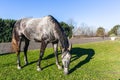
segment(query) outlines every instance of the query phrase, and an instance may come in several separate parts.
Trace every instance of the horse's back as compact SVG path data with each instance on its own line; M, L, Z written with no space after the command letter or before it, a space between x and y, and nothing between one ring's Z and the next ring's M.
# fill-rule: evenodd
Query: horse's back
M19 29L18 29L20 33L24 35L24 36L30 40L35 40L39 41L46 40L51 41L49 40L54 40L56 36L56 32L54 26L55 28L55 21L54 21L52 16L46 16L42 18L26 18L22 19L19 21L17 22L20 22L19 27Z

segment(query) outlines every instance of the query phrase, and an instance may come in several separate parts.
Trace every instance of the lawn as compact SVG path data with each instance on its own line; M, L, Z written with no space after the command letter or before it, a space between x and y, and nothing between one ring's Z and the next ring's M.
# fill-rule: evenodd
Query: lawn
M24 57L22 52L21 55L21 61L23 68L20 70L19 71L16 67L16 54L2 55L0 55L0 80L120 80L120 41L104 41L102 42L96 42L92 43L80 44L73 45L72 53L72 57L70 67L70 73L69 75L65 75L63 74L63 70L58 70L56 65L55 64L55 59L52 48L47 48L45 52L45 54L41 63L41 65L43 69L40 73L36 69L36 62L38 58L39 54L39 50L34 50L28 51L28 57L29 65L25 66L24 65ZM61 61L61 54L59 53L60 64L62 64Z

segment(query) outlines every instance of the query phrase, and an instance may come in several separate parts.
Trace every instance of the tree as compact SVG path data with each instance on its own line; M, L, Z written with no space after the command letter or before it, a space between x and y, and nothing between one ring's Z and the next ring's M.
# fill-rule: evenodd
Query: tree
M0 42L10 42L12 37L12 30L14 25L16 21L15 20L7 19L0 19L0 35L1 39L0 37Z
M117 30L117 36L120 36L120 26Z
M99 27L96 32L96 36L103 37L105 36L105 29L103 27Z
M120 27L120 25L115 25L108 33L108 35L113 34L118 35L118 30Z
M60 24L63 28L67 36L71 38L72 36L72 32L73 26L71 26L64 22L60 22Z
M95 36L95 30L91 27L93 26L88 26L88 25L84 23L80 23L82 24L78 27L75 27L73 30L73 35L77 37L90 37Z

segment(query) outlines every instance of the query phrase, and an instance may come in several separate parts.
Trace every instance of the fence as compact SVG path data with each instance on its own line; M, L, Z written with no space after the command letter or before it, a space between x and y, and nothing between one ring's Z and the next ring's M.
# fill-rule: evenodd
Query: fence
M111 39L107 37L103 39L99 37L93 37L95 38L91 37L93 38L74 38L70 39L70 42L73 44L78 44L91 42L95 42L100 41L109 40ZM7 54L11 53L14 53L13 49L12 51L12 47L11 43L0 43L0 54L4 54L9 53ZM27 48L30 50L36 49L40 49L40 43L36 42L32 42L31 40L29 47ZM24 42L22 42L21 51L23 51L23 48ZM48 45L47 47L51 47L53 45L49 44Z

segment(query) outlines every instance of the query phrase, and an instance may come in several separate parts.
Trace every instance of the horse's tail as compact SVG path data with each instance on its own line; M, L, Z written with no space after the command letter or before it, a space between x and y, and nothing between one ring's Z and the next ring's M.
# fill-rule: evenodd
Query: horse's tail
M22 19L17 21L16 22L14 25L13 31L12 34L12 51L18 52L19 51L19 47L18 43L19 41L19 37L18 33L16 29L21 26L20 25Z
M13 30L12 39L12 50L16 52L19 50L18 42L18 38L15 30Z

